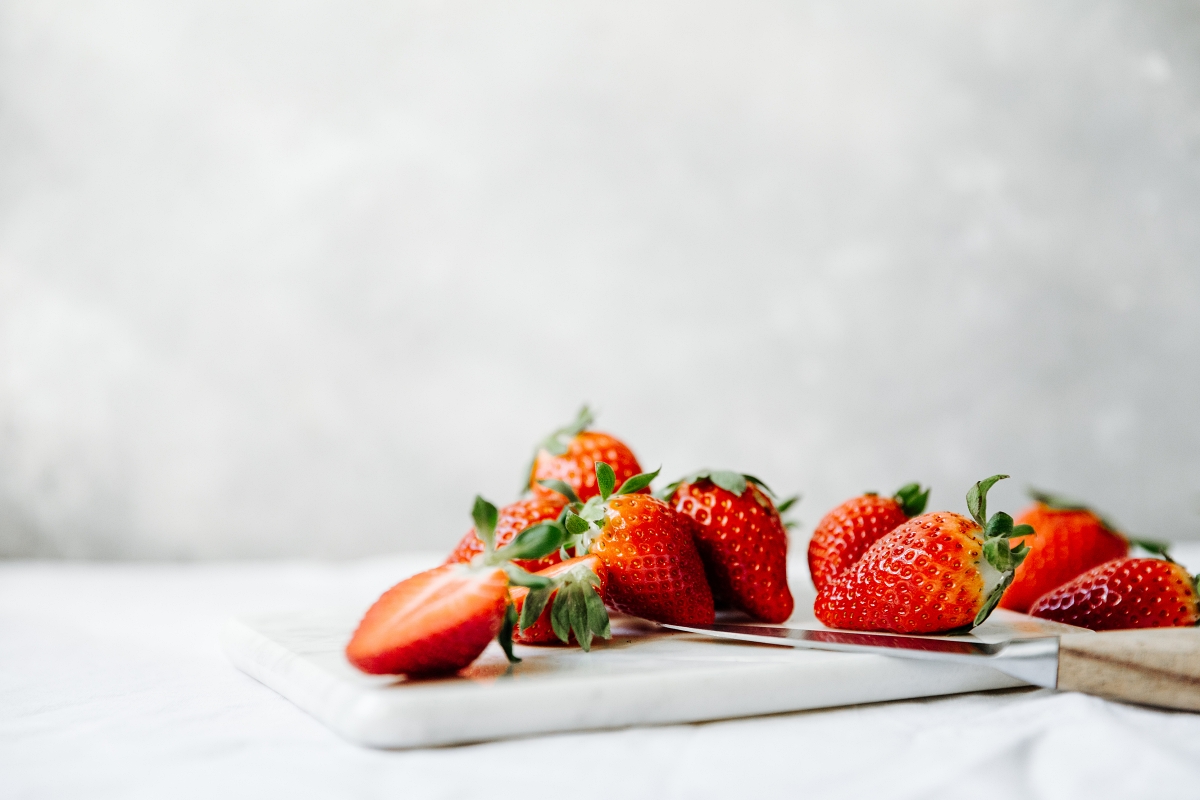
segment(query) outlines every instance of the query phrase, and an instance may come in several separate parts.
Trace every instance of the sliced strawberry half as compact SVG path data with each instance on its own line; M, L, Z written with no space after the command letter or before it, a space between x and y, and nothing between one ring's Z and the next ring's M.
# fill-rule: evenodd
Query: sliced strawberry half
M507 546L494 549L497 508L478 496L473 511L475 529L485 549L467 564L446 564L411 577L388 590L367 612L344 651L349 661L362 671L372 674L438 675L456 672L473 662L496 636L511 661L519 661L512 653L512 633L518 615L510 600L510 584L540 591L554 586L554 580L528 573L511 562L541 558L560 549L569 536L560 522L541 523L522 530Z
M347 659L362 671L372 674L432 675L456 672L471 663L500 631L508 604L508 576L502 567L478 569L466 565L450 564L420 573L392 587L368 610L346 649Z

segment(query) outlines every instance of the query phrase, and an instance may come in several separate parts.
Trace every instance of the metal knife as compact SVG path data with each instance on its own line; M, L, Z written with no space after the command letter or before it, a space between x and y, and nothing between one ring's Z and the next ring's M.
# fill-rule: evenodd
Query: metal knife
M893 657L985 665L1036 686L1067 691L1078 691L1114 699L1181 710L1200 711L1200 630L1193 628L1148 629L1011 639L995 643L942 636L919 636L869 632L803 629L777 625L717 623L710 625L662 625L667 628L715 638L799 648L858 653L874 653Z

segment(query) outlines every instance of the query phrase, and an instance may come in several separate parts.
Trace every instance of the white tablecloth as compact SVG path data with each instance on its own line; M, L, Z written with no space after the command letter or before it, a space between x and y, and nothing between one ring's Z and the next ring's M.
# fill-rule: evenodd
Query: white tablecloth
M224 620L237 613L367 603L400 577L432 562L430 557L413 556L334 564L294 562L178 565L0 561L0 798L381 797L526 797L552 791L582 798L913 797L1131 798L1154 794L1189 796L1200 788L1200 715L1155 711L1080 695L1029 690L857 707L714 723L562 735L461 747L403 752L372 751L346 743L276 694L230 666L216 641ZM1196 569L1200 548L1193 546L1178 551Z

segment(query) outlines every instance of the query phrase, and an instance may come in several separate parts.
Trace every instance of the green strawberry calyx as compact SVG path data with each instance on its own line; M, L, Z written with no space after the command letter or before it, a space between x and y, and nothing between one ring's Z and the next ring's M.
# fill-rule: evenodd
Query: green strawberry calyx
M476 534L484 545L484 551L473 558L467 568L480 570L498 567L503 569L510 584L529 588L531 593L552 588L555 584L554 579L530 573L511 562L515 560L537 560L561 549L569 538L565 529L556 521L537 524L524 529L503 547L495 548L495 529L499 515L496 506L477 494L473 503L472 513ZM519 662L512 649L512 631L518 621L515 606L510 602L497 638L509 661L513 663Z
M585 503L574 502L567 505L557 522L564 527L569 537L562 547L562 555L564 559L568 557L568 551L573 550L576 556L588 553L592 541L597 537L607 522L605 510L607 502L611 497L636 493L645 488L657 477L661 469L636 475L627 479L619 488L615 488L616 478L611 465L598 460L595 464L597 484L600 494Z
M537 622L549 602L551 629L562 642L568 643L572 634L585 652L589 651L594 637L611 639L611 629L608 614L599 593L600 579L586 563L581 563L555 578L552 586L539 589L531 589L526 597L519 619L519 630L523 632Z
M522 493L527 490L531 481L538 454L543 450L555 456L561 456L567 452L570 442L577 436L588 429L595 421L594 414L588 405L584 404L572 421L550 433L535 448L528 468L525 473L525 480L521 488Z
M1008 586L1012 583L1016 569L1024 560L1030 549L1023 541L1015 547L1011 546L1009 539L1034 535L1034 529L1028 525L1015 525L1011 516L1004 512L998 512L987 518L987 494L994 484L1010 476L1001 474L992 476L973 485L966 495L967 506L972 518L983 530L984 537L983 554L988 564L1000 574L1000 580L987 597L982 607L974 619L973 626L979 626L994 611Z
M721 488L739 497L744 493L750 484L756 485L767 493L771 498L775 496L774 492L761 480L751 475L727 470L720 470L702 469L689 474L667 485L657 496L664 501L668 500L680 485L694 483L706 479Z
M800 500L801 496L797 494L773 503L777 496L764 481L752 475L726 470L701 469L691 473L667 485L655 495L660 499L668 503L681 485L696 483L703 480L708 480L718 487L738 497L742 496L751 484L763 491L754 493L755 500L765 508L773 507L781 517ZM800 525L796 520L784 519L783 524L790 529Z
M1029 487L1026 493L1036 502L1052 510L1061 511L1081 511L1093 515L1107 531L1125 539L1128 543L1164 560L1174 563L1169 553L1169 544L1158 540L1143 538L1133 538L1123 533L1104 515L1083 503L1063 496Z
M580 409L576 416L572 421L549 434L539 445L539 449L543 449L553 455L562 455L566 453L571 440L589 428L594 423L594 415L586 403Z
M892 497L899 503L904 514L910 518L920 515L925 509L932 488L927 487L923 489L919 483L915 482L902 486Z

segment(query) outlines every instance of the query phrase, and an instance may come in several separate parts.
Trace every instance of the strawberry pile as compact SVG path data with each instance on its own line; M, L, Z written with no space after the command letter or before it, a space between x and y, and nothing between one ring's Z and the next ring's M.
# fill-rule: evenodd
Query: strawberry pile
M808 549L810 573L819 593L813 609L820 622L835 628L921 634L967 630L982 623L996 606L1094 630L1190 626L1200 623L1200 581L1171 560L1163 543L1128 538L1089 508L1034 490L1035 505L1014 520L1002 511L987 518L987 491L1006 475L996 475L974 485L966 497L970 518L949 512L922 513L929 493L914 483L904 487L891 499L869 494L849 500L826 515L817 526ZM1128 558L1131 546L1140 547L1157 558Z
M363 672L418 677L451 674L471 664L494 638L514 663L513 644L591 647L595 639L611 638L609 609L657 622L689 625L713 623L716 608L735 609L764 622L782 622L792 614L794 603L787 582L787 523L780 517L796 498L776 503L772 491L758 478L728 471L701 470L669 485L656 497L649 489L659 471L645 473L630 448L611 435L589 430L593 418L586 406L572 423L551 433L537 448L519 500L499 509L477 496L472 513L475 526L464 535L443 565L410 577L388 590L366 613L346 648L347 659Z
M474 523L442 565L406 579L387 591L366 613L345 650L348 660L365 673L417 676L453 674L472 663L494 638L514 663L513 644L591 647L596 639L611 638L609 610L667 624L702 625L713 622L716 609L732 609L764 623L783 623L795 610L787 579L788 524L781 516L796 499L778 501L761 479L720 469L696 471L651 494L658 471L644 472L630 448L611 435L589 430L593 418L585 406L575 420L550 434L536 449L518 500L499 509L477 496L472 511ZM925 512L930 490L912 482L887 498L871 492L849 500L828 513L816 527L808 547L808 567L818 593L813 609L818 620L833 628L929 635L971 629L1000 607L1096 630L1195 625L1200 621L1198 581L1172 561L1161 543L1129 539L1090 508L1034 491L1035 505L1015 520L1005 512L987 513L987 492L1007 475L995 475L973 485L965 497L969 516L946 511ZM1143 548L1156 558L1129 558L1131 545Z

